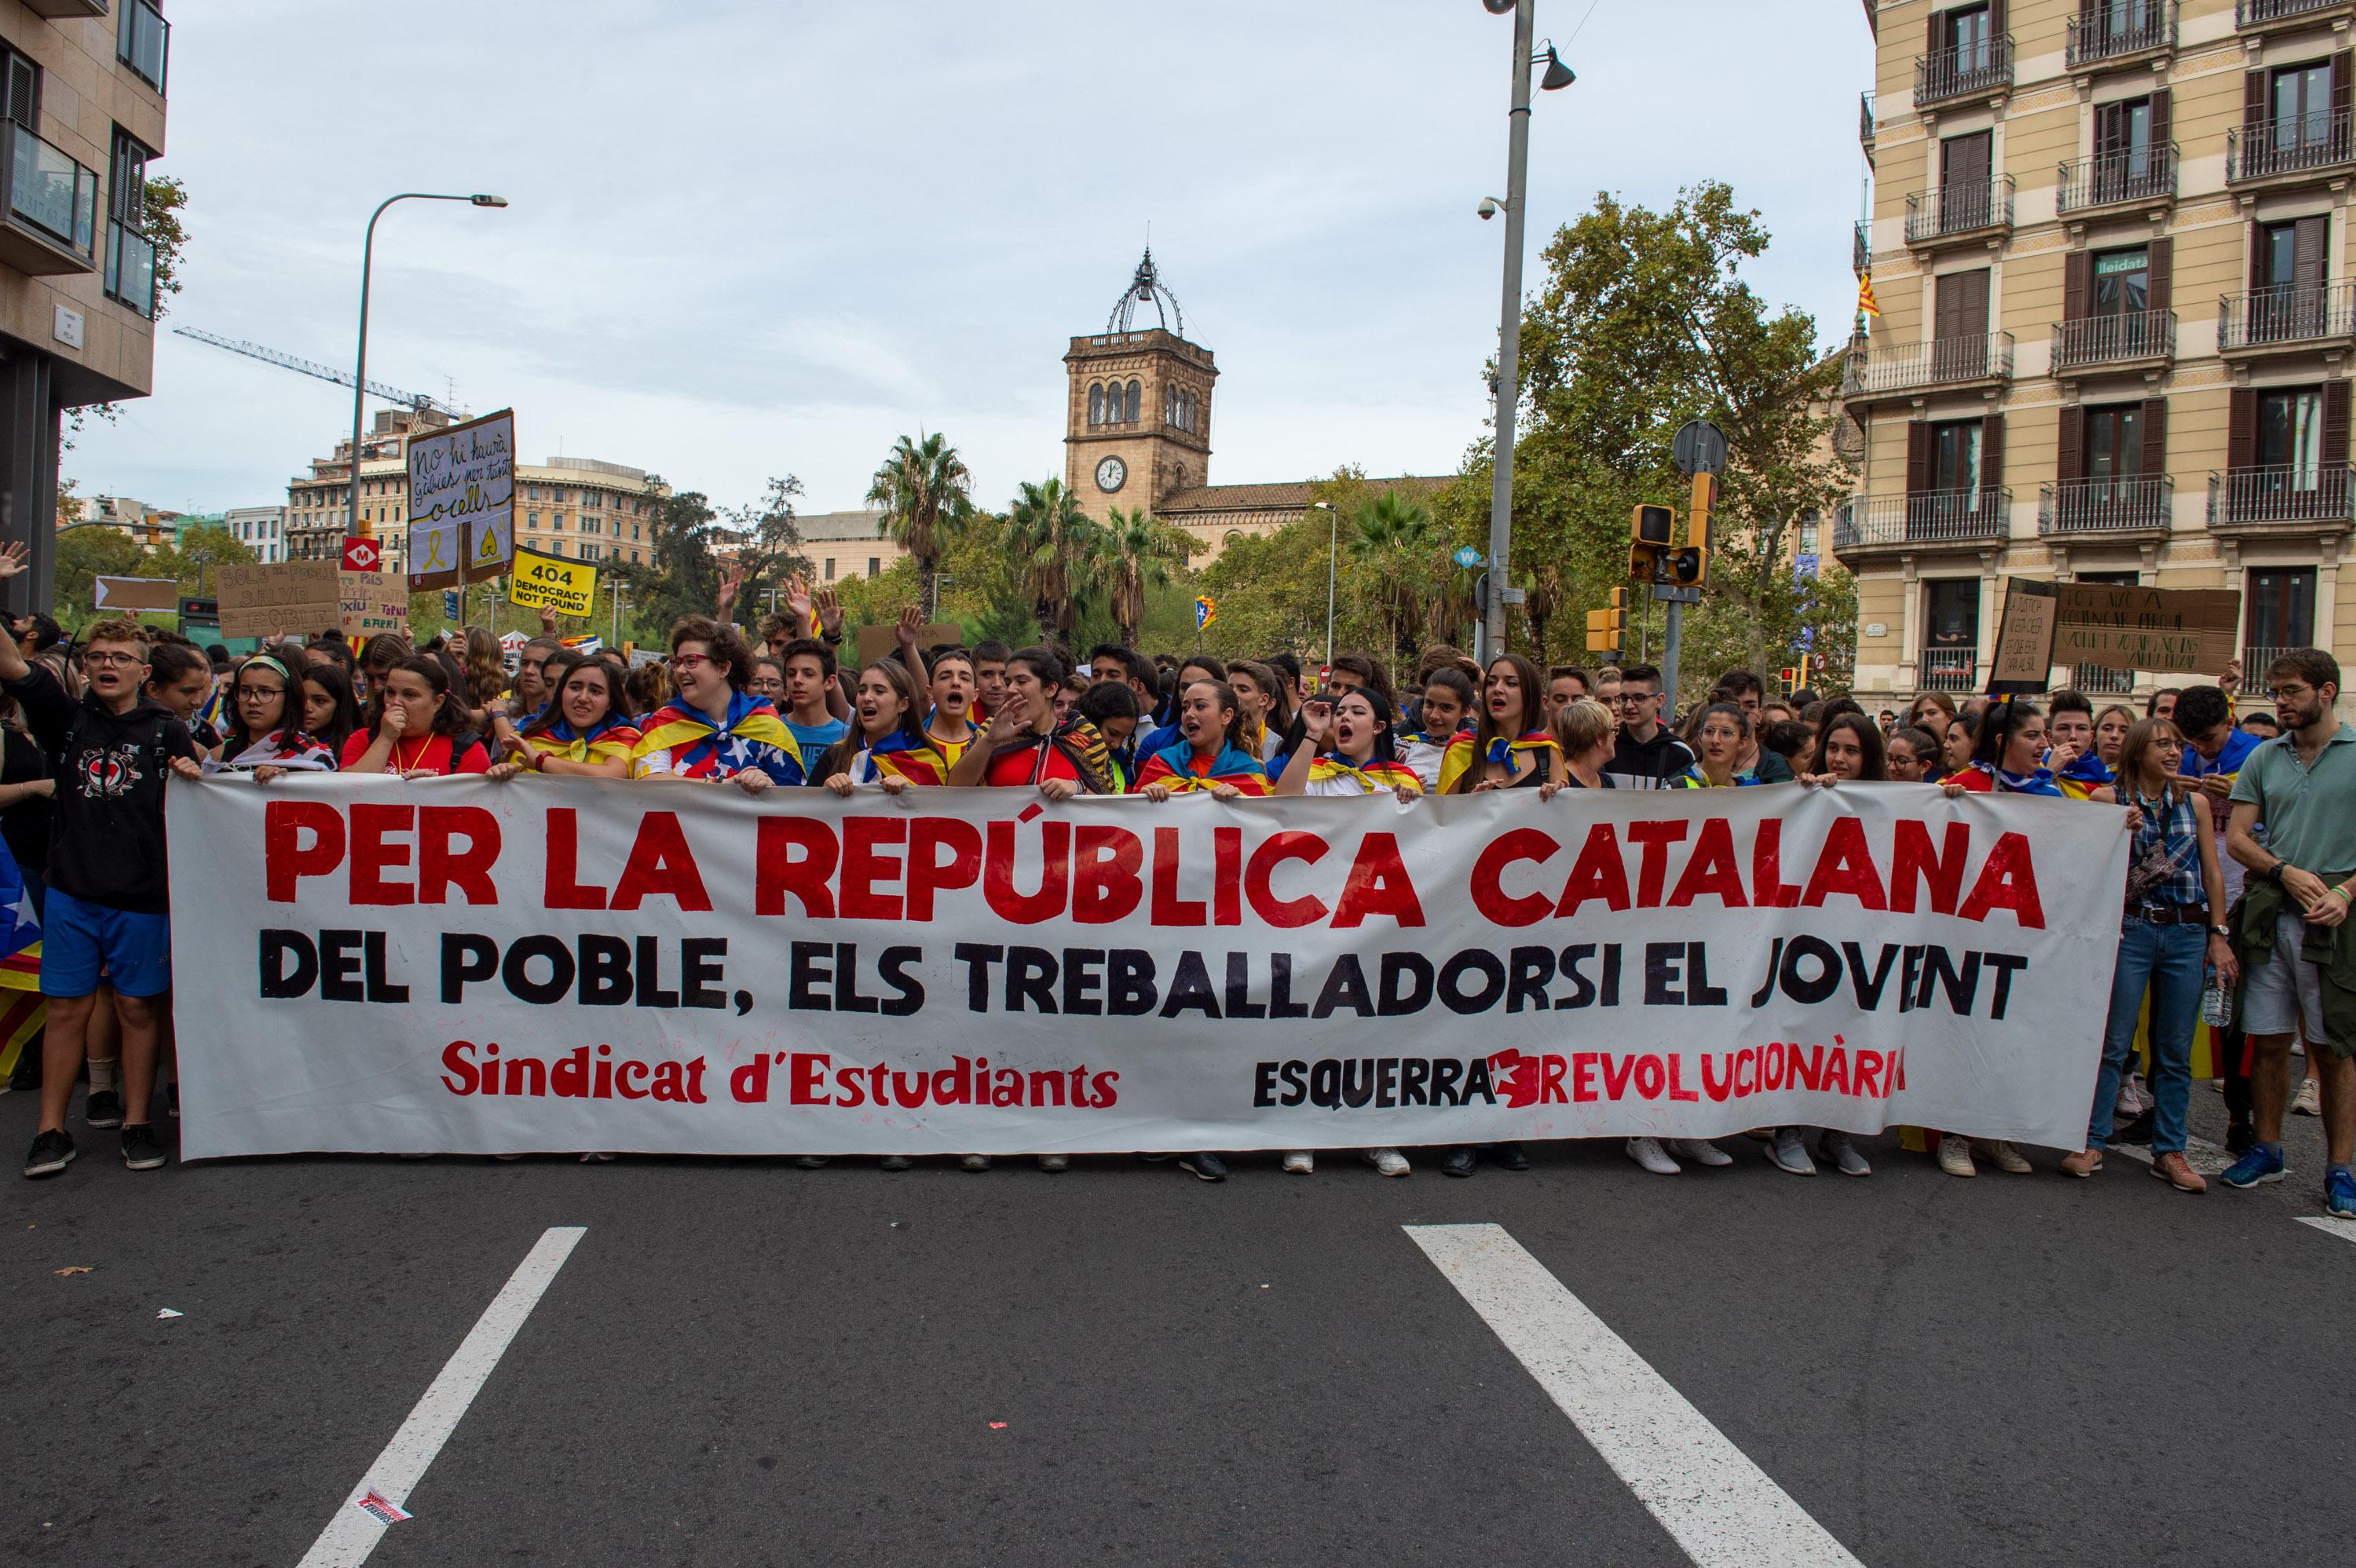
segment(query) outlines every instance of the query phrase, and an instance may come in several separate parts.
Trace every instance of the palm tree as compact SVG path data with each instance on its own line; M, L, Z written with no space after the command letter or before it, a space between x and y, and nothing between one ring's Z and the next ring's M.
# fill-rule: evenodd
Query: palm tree
M1194 539L1183 529L1154 519L1148 509L1141 507L1126 512L1113 507L1098 541L1098 573L1107 592L1110 612L1123 643L1135 647L1142 623L1148 589L1168 586L1172 567L1183 565L1195 549Z
M939 555L948 535L964 525L970 514L970 474L955 449L937 432L913 442L904 434L873 478L866 502L883 508L878 536L890 538L916 560L919 599L928 623L937 615L937 572Z
M1410 634L1419 619L1427 587L1438 575L1424 558L1440 542L1438 527L1430 509L1422 502L1401 498L1396 491L1387 491L1363 504L1353 517L1353 531L1344 545L1349 554L1376 575L1378 598L1387 617L1392 654L1400 652L1399 635L1403 629Z
M1007 517L1007 538L1043 633L1052 631L1068 642L1078 622L1078 597L1087 585L1087 564L1095 551L1099 528L1082 509L1078 498L1065 488L1060 479L1052 478L1039 483L1023 482Z

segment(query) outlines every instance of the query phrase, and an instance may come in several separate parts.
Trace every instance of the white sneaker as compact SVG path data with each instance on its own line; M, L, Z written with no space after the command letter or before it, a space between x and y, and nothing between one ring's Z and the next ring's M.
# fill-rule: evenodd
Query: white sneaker
M2009 1174L2029 1174L2035 1168L2012 1142L2001 1140L1976 1140L1973 1147L1973 1152L1990 1160L2001 1170Z
M1404 1177L1411 1174L1411 1167L1406 1157L1396 1148L1376 1148L1363 1151L1363 1157L1384 1177Z
M1849 1134L1827 1129L1820 1141L1818 1152L1845 1176L1866 1177L1871 1174L1871 1166L1855 1147Z
M1038 1157L1038 1167L1044 1173L1063 1173L1068 1168L1069 1156L1063 1154L1046 1154Z
M1777 1129L1769 1149L1769 1157L1780 1168L1791 1174L1811 1177L1818 1173L1804 1147L1804 1129L1797 1126L1784 1126Z
M1312 1174L1314 1168L1312 1153L1309 1151L1290 1151L1283 1155L1281 1168L1283 1172L1296 1174Z
M971 1172L988 1171L991 1167L991 1157L976 1154L962 1156L960 1162L963 1169Z
M1659 1175L1673 1175L1681 1173L1681 1167L1667 1153L1657 1139L1647 1136L1628 1138L1624 1147L1625 1153L1649 1173Z
M1968 1140L1958 1135L1945 1134L1940 1137L1936 1157L1941 1169L1951 1176L1965 1178L1976 1177L1976 1171Z
M2307 1078L2302 1081L2292 1103L2292 1109L2295 1114L2314 1116L2320 1116L2319 1084L2316 1079Z
M1695 1138L1669 1139L1665 1147L1672 1154L1683 1157L1703 1166L1714 1168L1730 1166L1734 1163L1733 1157L1708 1140Z

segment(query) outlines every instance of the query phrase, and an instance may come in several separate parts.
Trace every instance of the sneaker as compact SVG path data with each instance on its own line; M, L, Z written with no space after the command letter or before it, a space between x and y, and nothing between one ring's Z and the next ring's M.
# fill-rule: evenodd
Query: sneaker
M2327 1217L2356 1221L2356 1177L2345 1167L2332 1168L2328 1172L2325 1187L2324 1212Z
M1411 1174L1411 1168L1407 1158L1396 1148L1378 1148L1363 1151L1363 1158L1384 1177L1404 1177Z
M1866 1177L1871 1175L1871 1167L1856 1146L1848 1134L1826 1129L1819 1145L1819 1154L1837 1168L1841 1174L1851 1177Z
M1972 1178L1977 1174L1969 1142L1959 1135L1943 1134L1939 1141L1936 1156L1940 1169L1953 1177Z
M1682 1168L1663 1147L1659 1140L1648 1136L1630 1137L1624 1145L1624 1153L1648 1172L1656 1175L1678 1175Z
M123 1103L119 1092L112 1090L91 1091L87 1097L85 1107L85 1123L93 1129L111 1130L123 1125Z
M583 1153L580 1157L580 1163L606 1163L615 1161L618 1157L615 1152L593 1151Z
M1283 1155L1281 1168L1283 1172L1294 1174L1312 1174L1314 1168L1312 1154L1309 1151L1290 1151Z
M2147 1147L2152 1143L2155 1127L2155 1112L2146 1109L2116 1127L2111 1135L2109 1141L2126 1145Z
M2086 1179L2103 1169L2103 1150L2090 1147L2065 1157L2058 1165L2060 1174Z
M2221 1175L2221 1179L2227 1186L2243 1189L2282 1180L2287 1170L2279 1146L2271 1150L2256 1145Z
M795 1163L798 1168L806 1169L815 1169L822 1168L828 1163L828 1157L805 1156L796 1157Z
M1069 1156L1063 1154L1048 1154L1038 1157L1038 1167L1044 1173L1061 1174L1068 1170Z
M1999 1169L2009 1174L2026 1174L2033 1172L2033 1167L2012 1142L2002 1140L1976 1140L1973 1146L1973 1153L1987 1159Z
M2179 1151L2161 1154L2156 1157L2150 1168L2152 1177L2168 1182L2177 1190L2193 1194L2205 1193L2207 1187L2206 1179L2192 1169L2183 1152Z
M1492 1162L1503 1169L1515 1172L1527 1171L1530 1162L1522 1146L1515 1142L1505 1142L1490 1146L1487 1152Z
M1816 1174L1816 1169L1804 1147L1803 1129L1794 1125L1777 1128L1768 1151L1770 1159L1782 1169L1791 1174L1811 1177Z
M1451 1150L1443 1160L1441 1168L1444 1174L1453 1178L1468 1178L1474 1174L1478 1157L1478 1150L1471 1147L1460 1147Z
M1227 1174L1226 1168L1216 1154L1205 1152L1196 1152L1182 1156L1179 1162L1181 1168L1206 1182L1223 1181Z
M25 1176L30 1179L59 1174L76 1157L76 1151L70 1135L61 1129L41 1131L32 1144L25 1168Z
M150 1123L125 1125L121 1131L121 1149L126 1168L133 1170L149 1170L162 1168L167 1161L167 1153Z
M1696 1138L1680 1138L1667 1141L1665 1147L1673 1157L1682 1157L1704 1167L1719 1168L1733 1165L1733 1157L1708 1140Z
M2295 1114L2319 1117L2321 1113L2319 1100L2319 1083L2313 1077L2303 1080L2293 1100L2291 1109Z
M911 1157L894 1155L882 1157L880 1164L882 1169L888 1172L901 1172L909 1170L914 1167Z
M987 1172L991 1167L991 1157L984 1155L968 1155L961 1157L961 1166L964 1170L970 1172Z

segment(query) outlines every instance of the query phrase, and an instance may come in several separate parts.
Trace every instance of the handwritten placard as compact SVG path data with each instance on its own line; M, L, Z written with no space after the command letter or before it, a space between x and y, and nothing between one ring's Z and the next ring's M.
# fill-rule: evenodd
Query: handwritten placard
M413 590L449 586L457 582L457 548L466 549L466 575L474 581L503 573L512 555L515 449L512 411L509 409L464 424L410 437L407 452L412 551L410 582Z
M1987 690L1992 695L2037 693L2046 690L2053 660L2056 603L2053 584L2012 577L2008 583Z
M212 570L222 636L265 636L281 633L310 632L341 623L340 568L337 560L220 565Z
M2149 671L2180 675L2214 674L2234 656L2241 610L2241 595L2233 590L2164 590L2136 585L2072 583L2056 585L2056 640L2053 654L2056 662L2127 671Z
M338 572L338 607L340 629L346 636L370 636L383 632L408 633L408 592L406 580L402 574L344 571Z

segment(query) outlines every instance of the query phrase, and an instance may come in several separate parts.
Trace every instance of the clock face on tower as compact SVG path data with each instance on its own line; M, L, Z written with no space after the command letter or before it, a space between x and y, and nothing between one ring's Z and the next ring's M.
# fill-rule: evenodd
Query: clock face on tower
M1118 455L1108 455L1100 461L1095 471L1095 479L1100 490L1108 494L1118 492L1125 483L1127 473L1126 463Z

